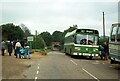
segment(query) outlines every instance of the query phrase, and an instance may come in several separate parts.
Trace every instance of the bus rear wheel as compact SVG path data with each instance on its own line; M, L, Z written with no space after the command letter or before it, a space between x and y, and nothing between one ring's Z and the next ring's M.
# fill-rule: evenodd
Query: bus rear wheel
M66 56L67 55L69 54L66 52L66 47L64 52Z
M111 59L110 62L112 64L116 63L115 62L115 61Z

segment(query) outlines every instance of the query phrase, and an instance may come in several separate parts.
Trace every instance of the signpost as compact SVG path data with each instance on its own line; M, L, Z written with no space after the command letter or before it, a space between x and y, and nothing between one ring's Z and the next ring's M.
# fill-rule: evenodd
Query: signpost
M27 39L29 43L30 41L30 49L32 49L32 44L31 43L34 39L34 37L32 36L28 36Z

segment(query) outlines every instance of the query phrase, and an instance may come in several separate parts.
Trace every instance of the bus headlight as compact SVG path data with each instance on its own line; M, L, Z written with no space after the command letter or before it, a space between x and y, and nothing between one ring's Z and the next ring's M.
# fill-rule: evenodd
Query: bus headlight
M88 51L88 48L86 48L86 51Z
M99 50L96 48L93 49L94 52L98 52Z
M75 50L80 50L80 47L75 47Z

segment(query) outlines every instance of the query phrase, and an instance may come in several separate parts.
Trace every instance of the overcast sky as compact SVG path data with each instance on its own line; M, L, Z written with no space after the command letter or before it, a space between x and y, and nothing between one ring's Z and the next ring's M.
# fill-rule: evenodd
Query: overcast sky
M36 29L39 33L46 31L50 32L52 34L55 30L62 31L62 32L67 29L74 24L78 24L78 28L88 28L95 29L99 30L101 36L102 34L102 13L104 10L105 14L105 21L106 31L106 35L109 35L110 31L111 24L115 22L118 22L118 2L119 0L80 0L19 0L21 1L15 0L1 0L0 5L0 9L1 13L0 14L0 25L8 23L13 23L16 25L25 24L30 30L32 34L34 34Z

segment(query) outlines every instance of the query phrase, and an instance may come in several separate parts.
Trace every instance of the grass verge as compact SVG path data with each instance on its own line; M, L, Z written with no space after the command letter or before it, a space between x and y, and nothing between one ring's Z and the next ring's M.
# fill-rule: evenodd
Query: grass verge
M43 55L47 55L47 51L43 49L32 49L31 51L30 49L30 53L38 52L42 54Z

